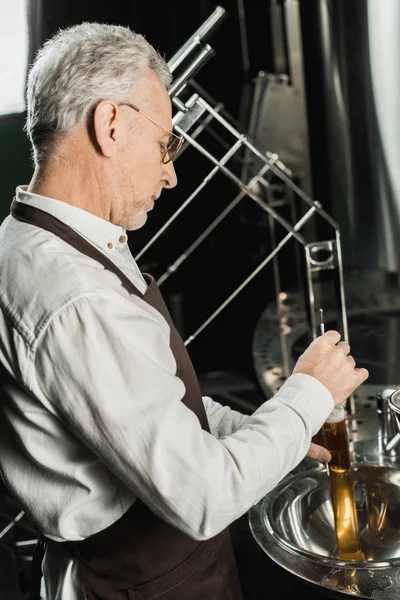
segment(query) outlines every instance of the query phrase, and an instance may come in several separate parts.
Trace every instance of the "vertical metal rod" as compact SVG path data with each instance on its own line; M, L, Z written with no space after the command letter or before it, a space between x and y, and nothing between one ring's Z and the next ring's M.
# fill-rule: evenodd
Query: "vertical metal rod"
M248 43L247 34L245 14L244 1L242 0L237 0L238 11L240 32L241 43L242 57L242 64L244 73L247 74L250 70L250 64Z
M308 295L310 310L310 314L312 334L312 338L315 339L317 336L317 332L315 314L315 300L311 269L310 266L310 253L309 248L307 245L305 248L306 263L307 279Z
M343 336L345 341L349 343L348 323L345 297L343 268L341 244L340 231L336 230L336 245L337 261L339 276L340 299L342 318ZM351 394L346 403L346 411L352 415L356 414L356 406L354 394ZM353 432L357 432L357 424L356 420L351 420Z
M296 269L297 279L297 286L301 288L303 284L302 278L301 265L301 259L298 245L296 245L294 250L295 254ZM290 198L291 216L292 222L296 222L297 218L295 202L294 194L292 189L287 186L287 190L288 190L290 194Z
M324 312L322 308L319 309L320 315L320 335L324 335L325 331L325 329L323 313Z
M276 0L271 0L270 5L270 13L271 25L270 32L273 50L273 56L274 70L275 74L288 73L287 55L286 51L283 9L282 5Z
M261 92L264 88L264 81L263 76L265 75L264 72L259 72L254 84L253 95L253 101L252 99L253 108L251 112L249 122L248 129L252 137L255 138L256 136L256 122L257 124L259 119L258 117L260 110L261 103L263 98ZM247 178L249 170L251 169L250 156L251 152L247 146L244 153L243 164L241 175L242 179Z
M337 264L339 276L340 297L340 301L342 317L343 336L345 341L349 343L348 324L346 307L344 287L343 265L342 260L341 242L340 235L340 231L336 229L336 244Z
M286 335L283 326L283 312L281 306L281 281L278 254L272 260L272 264L275 286L275 296L277 305L277 309L280 325L279 329L282 355L283 369L283 374L286 378L290 376L290 359L286 339ZM269 224L271 241L273 247L276 247L276 239L275 222L271 215L268 215ZM274 201L272 198L271 185L268 189L268 197L270 202Z

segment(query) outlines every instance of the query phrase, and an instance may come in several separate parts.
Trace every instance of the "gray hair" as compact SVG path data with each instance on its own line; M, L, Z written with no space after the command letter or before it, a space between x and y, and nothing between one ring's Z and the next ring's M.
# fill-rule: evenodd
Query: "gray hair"
M108 98L119 102L132 101L131 96L138 78L138 70L144 67L150 67L158 76L167 89L171 84L172 77L167 64L163 58L145 38L126 27L106 24L84 22L84 23L60 30L44 44L37 54L28 75L26 96L27 100L27 116L25 128L33 146L33 157L35 164L43 164L60 133L88 121L95 107L100 100Z

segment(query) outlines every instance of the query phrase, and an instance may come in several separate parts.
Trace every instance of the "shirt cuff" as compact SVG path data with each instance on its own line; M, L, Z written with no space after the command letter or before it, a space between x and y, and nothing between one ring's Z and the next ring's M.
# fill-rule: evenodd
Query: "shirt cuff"
M330 414L334 407L333 397L327 388L317 379L310 375L301 373L291 374L272 399L278 400L281 399L289 402L293 409L299 412L306 417L312 426L313 434L317 433ZM256 412L262 412L262 405Z

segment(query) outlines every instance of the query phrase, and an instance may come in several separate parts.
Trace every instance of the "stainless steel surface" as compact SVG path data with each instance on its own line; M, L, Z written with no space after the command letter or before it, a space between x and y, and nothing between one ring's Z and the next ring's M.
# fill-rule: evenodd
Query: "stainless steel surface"
M325 466L307 458L249 511L249 524L254 537L261 549L279 565L298 576L338 595L334 597L355 596L363 598L379 598L383 600L399 600L400 591L400 456L386 456L379 453L376 438L353 443L353 477L355 488L362 547L366 560L357 562L340 560L337 555L334 522L327 470Z
M313 194L312 178L310 157L309 134L306 91L304 73L304 63L302 43L300 7L300 0L286 0L283 4L285 17L287 48L289 59L289 73L294 94L297 99L297 111L298 121L293 124L296 129L301 147L301 151L297 154L298 170L293 169L294 176L299 179L302 189L309 195ZM282 132L290 140L290 131L286 130L286 134ZM285 142L285 137L281 138L281 144ZM268 118L268 113L265 113L265 117ZM269 122L271 128L271 119ZM290 118L288 114L285 116Z
M309 243L305 246L306 258L306 273L309 313L311 324L311 330L313 339L318 335L317 330L317 305L325 304L326 300L321 293L317 298L318 285L322 272L327 271L333 276L333 292L335 296L336 304L335 309L338 315L341 315L340 325L339 329L344 340L348 342L348 328L343 279L341 259L341 247L340 232L336 228L335 235L335 239Z
M323 318L323 308L319 309L320 315L320 334L323 335L325 334L325 326Z
M171 97L179 93L179 91L184 89L189 79L194 76L197 71L202 67L203 67L207 60L213 56L214 52L209 44L204 44L200 43L197 52L196 56L190 63L186 68L173 82L168 92Z
M260 71L256 79L254 96L249 128L251 134L262 144L278 153L284 163L292 172L294 177L300 182L300 186L308 195L312 195L312 182L310 160L308 122L306 107L306 99L299 5L298 0L286 0L278 3L274 2L270 3L271 35L275 73L267 73Z
M367 0L367 14L370 70L371 74L373 102L376 113L376 122L379 135L380 146L376 156L376 175L379 200L375 197L375 206L379 209L378 226L376 233L376 241L379 248L379 259L388 271L397 272L400 268L400 262L398 250L398 242L400 231L400 179L398 167L400 156L400 146L399 142L400 126L398 115L398 108L400 100L400 78L392 57L400 55L400 42L398 32L400 21L400 6L398 0L390 0L383 4L376 0Z
M392 391L387 400L387 404L390 412L387 416L385 424L387 423L387 429L384 433L387 433L386 444L386 449L394 453L400 441L400 389ZM391 439L389 439L390 433L393 435L393 431L394 427L391 426L395 426L397 431L397 435ZM390 431L389 434L387 430Z
M308 154L308 134L304 114L304 105L301 100L299 91L291 85L288 79L281 74L277 75L260 71L257 77L256 87L262 90L258 105L253 102L250 134L256 138L259 143L270 149L275 149L283 162L292 172L294 176L300 180L300 187L310 195L311 181Z
M172 74L180 65L200 43L201 41L206 39L211 34L227 15L226 16L226 11L222 6L217 6L213 12L185 43L168 61L168 66Z
M288 67L286 54L285 37L285 30L282 4L277 0L271 0L270 5L271 31L271 39L273 51L273 56L274 70L276 74L288 73Z
M241 48L242 59L243 73L248 74L250 70L250 61L249 52L248 37L246 23L246 18L245 11L244 0L237 0L237 5L239 21Z
M307 3L307 19L302 20L303 38L314 40L305 59L311 74L307 92L309 101L315 112L321 111L321 116L313 131L326 130L326 137L319 142L324 149L313 169L326 171L324 187L331 201L332 213L341 225L345 266L356 265L363 268L381 268L394 273L399 270L400 261L397 244L400 233L400 180L398 168L400 154L398 106L400 101L400 80L396 62L400 49L398 31L400 20L400 3L396 0L347 0L343 2L331 0L318 0Z
M378 433L378 444L380 452L389 454L396 452L396 448L400 440L400 433L397 427L395 415L396 409L391 407L390 398L395 394L396 390L392 388L385 388L377 395L377 408L379 428Z
M389 401L388 403L391 410L396 417L400 414L400 390L388 390L389 397Z
M385 279L384 273L377 271L355 269L346 273L343 286L346 292L346 310L348 319L349 339L353 355L359 365L368 368L370 373L368 384L371 388L375 398L375 392L390 387L397 389L400 385L400 335L400 296ZM253 353L255 370L261 387L267 397L271 397L279 389L286 377L284 371L284 354L289 357L289 368L291 372L300 353L304 351L311 339L309 322L304 297L298 290L281 293L280 310L284 315L283 320L275 302L268 305L261 315L253 334ZM328 304L330 296L329 291L322 284L320 294L324 299L324 316L326 329L337 328L337 319L335 313Z

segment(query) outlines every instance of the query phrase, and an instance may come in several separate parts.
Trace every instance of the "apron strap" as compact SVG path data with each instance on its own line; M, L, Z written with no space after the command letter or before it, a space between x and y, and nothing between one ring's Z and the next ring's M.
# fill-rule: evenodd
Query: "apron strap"
M130 293L142 298L144 297L140 292L123 272L106 256L80 235L73 229L52 215L38 208L19 202L14 198L11 204L11 215L21 221L35 225L56 235L75 248L75 249L102 264L105 269L115 274L120 280L123 287Z

